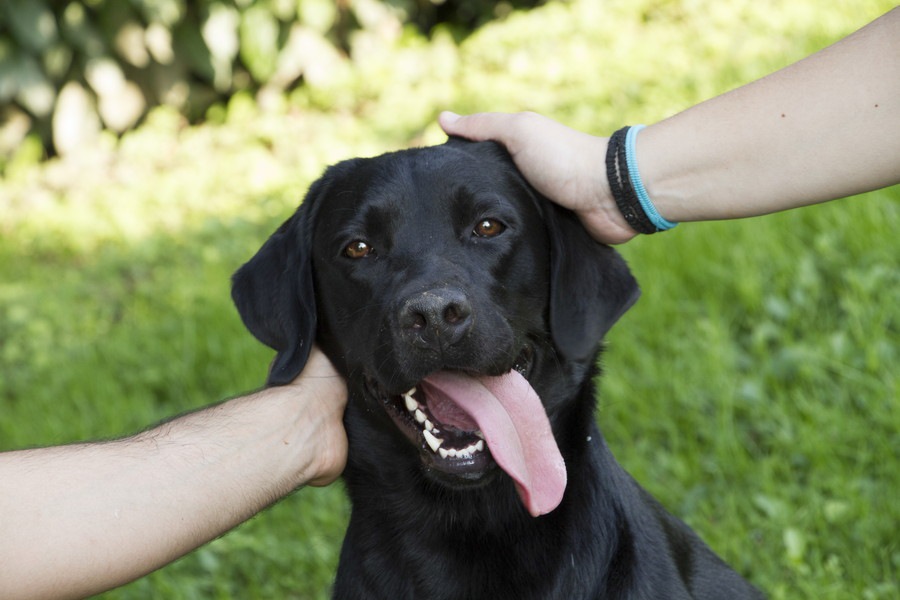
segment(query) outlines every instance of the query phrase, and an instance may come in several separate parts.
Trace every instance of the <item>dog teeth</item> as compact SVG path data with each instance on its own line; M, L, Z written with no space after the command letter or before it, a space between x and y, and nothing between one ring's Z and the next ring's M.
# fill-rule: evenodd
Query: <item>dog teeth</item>
M404 401L406 409L411 412L416 410L418 406L417 401L413 397L416 391L416 387L414 387L402 394Z
M484 437L481 431L473 432L480 440L464 448L459 449L453 448L443 448L444 439L438 437L439 431L413 396L416 392L416 388L414 387L402 394L404 404L408 412L411 413L416 422L423 427L422 431L426 442L431 450L442 458L454 458L469 459L475 454L484 450L485 446Z
M433 452L437 452L443 441L442 439L438 438L427 429L423 431L424 437L427 443Z
M478 442L470 445L465 448L456 450L452 448L448 449L443 448L439 448L438 452L441 457L445 459L449 457L454 458L468 459L478 452L483 451L484 447L484 442L480 440Z

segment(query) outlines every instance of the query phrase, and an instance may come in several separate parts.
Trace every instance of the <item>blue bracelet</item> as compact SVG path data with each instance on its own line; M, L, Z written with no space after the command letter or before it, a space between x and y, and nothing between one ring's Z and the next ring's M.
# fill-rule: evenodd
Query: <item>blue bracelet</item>
M635 148L637 133L646 126L643 125L634 125L628 129L625 141L625 152L627 168L630 181L642 208L653 225L657 230L662 231L674 228L678 223L669 221L661 216L653 204L643 184L638 169Z

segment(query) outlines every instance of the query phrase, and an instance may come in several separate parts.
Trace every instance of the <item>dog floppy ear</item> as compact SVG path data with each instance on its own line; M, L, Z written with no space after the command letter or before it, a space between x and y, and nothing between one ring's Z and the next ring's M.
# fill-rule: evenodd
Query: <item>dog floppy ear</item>
M551 246L550 328L556 345L567 358L577 360L590 358L603 336L612 326L640 297L640 289L622 257L612 248L592 239L574 213L544 199L544 214Z
M311 190L303 204L264 244L252 259L237 270L232 278L232 298L245 325L256 338L278 352L267 377L267 385L283 385L289 383L300 373L308 358L316 330L316 310L311 259L312 207L307 204L314 194Z

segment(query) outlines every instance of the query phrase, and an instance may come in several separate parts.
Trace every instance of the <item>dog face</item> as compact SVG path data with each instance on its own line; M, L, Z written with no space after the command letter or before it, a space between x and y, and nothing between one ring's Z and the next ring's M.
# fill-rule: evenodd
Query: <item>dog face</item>
M531 514L545 513L559 503L566 473L555 442L558 417L585 379L604 333L638 297L638 287L616 252L591 240L572 214L540 197L528 186L499 145L451 140L445 145L347 161L331 168L312 187L300 208L234 276L233 296L243 320L253 334L278 352L268 380L273 386L291 381L302 369L314 337L348 380L351 396L347 419L353 469L355 455L373 447L388 448L393 461L414 462L429 480L456 489L484 486L498 474L498 464L513 480Z

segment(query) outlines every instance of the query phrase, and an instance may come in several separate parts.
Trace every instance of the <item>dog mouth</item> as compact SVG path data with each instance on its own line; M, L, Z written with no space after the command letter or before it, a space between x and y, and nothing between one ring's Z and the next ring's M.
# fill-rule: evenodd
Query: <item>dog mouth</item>
M441 481L454 487L472 487L486 482L500 468L512 477L523 503L533 516L544 514L557 506L565 488L565 468L540 399L527 381L534 364L534 350L526 345L507 374L492 376L455 370L434 372L401 394L377 393L378 386L372 379L366 380L371 394L380 399L386 411L400 431L418 448L421 459L427 471Z
M453 403L445 401L437 395L427 395L421 382L402 394L396 395L379 394L386 410L399 429L420 450L422 459L427 467L459 479L457 483L462 484L479 482L493 471L497 465L476 422L463 410ZM511 368L527 379L533 367L534 352L531 346L525 345ZM370 380L369 389L377 387Z
M431 400L425 393L420 384L400 395L399 400L393 398L388 401L386 408L396 424L419 448L426 466L461 479L460 483L474 483L486 476L496 465L485 442L484 435L470 416L452 404Z

